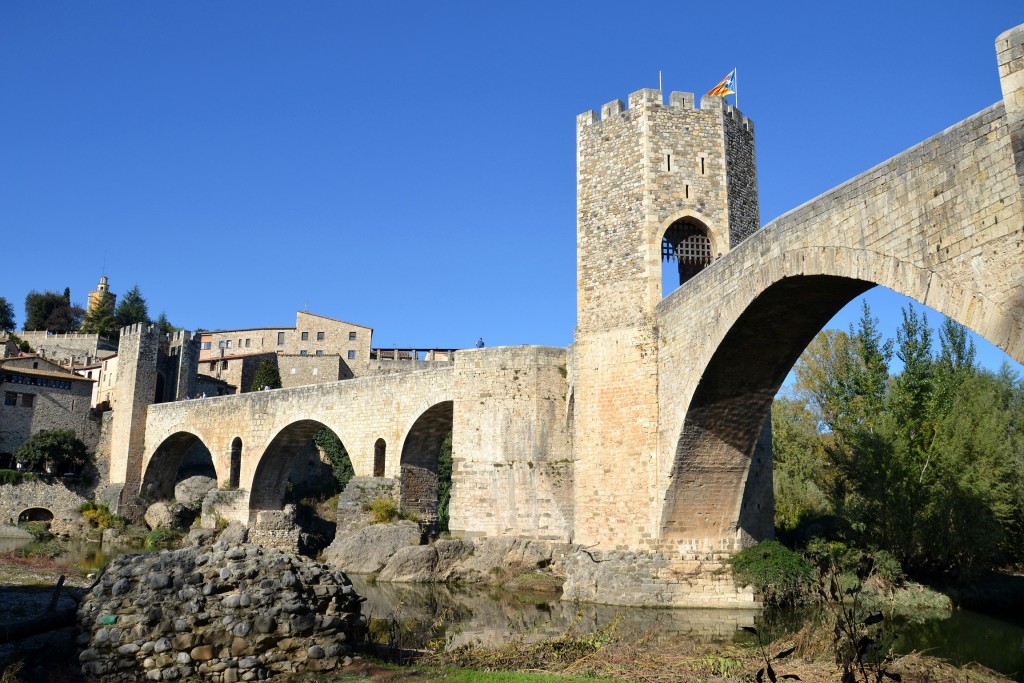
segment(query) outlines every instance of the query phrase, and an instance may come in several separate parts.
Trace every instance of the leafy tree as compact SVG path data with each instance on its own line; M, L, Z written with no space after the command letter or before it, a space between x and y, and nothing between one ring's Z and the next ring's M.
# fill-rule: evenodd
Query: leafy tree
M452 481L452 432L449 431L440 449L438 461L438 527L440 532L449 532L450 510L449 512Z
M93 455L88 453L86 445L76 436L74 431L69 429L53 429L38 432L18 448L14 454L15 461L29 470L42 471L51 471L56 474L62 474L78 470L93 460Z
M80 306L73 305L70 300L70 290L66 288L63 294L48 291L43 293L33 290L26 296L25 306L26 316L24 326L24 330L49 330L55 332L68 332L77 330L84 312Z
M97 334L110 338L116 338L119 331L114 313L113 299L105 296L95 307L85 313L82 322L81 331L91 334Z
M155 323L160 331L165 334L170 334L177 331L177 328L169 322L165 312L162 311Z
M282 385L279 371L275 363L268 359L264 358L260 362L254 375L250 391L259 391L266 387L273 389L281 388Z
M814 486L829 494L827 508L842 521L841 536L859 548L887 550L909 571L920 575L960 575L1003 562L1024 560L1024 385L1013 372L990 373L974 367L974 349L963 327L952 321L944 322L938 334L940 350L936 355L927 318L912 307L904 309L895 352L905 367L900 374L889 378L887 366L893 350L892 341L883 340L866 305L856 330L822 332L795 365L797 380L792 399L778 398L773 411L773 443L776 453L777 523L782 531L823 510L819 499L813 498Z
M118 304L114 313L117 331L127 326L142 323L149 324L148 306L137 285L135 285L125 293Z
M818 422L813 411L804 403L796 399L777 398L771 410L773 458L774 462L775 526L782 532L796 529L802 522L828 513L831 508L822 487L828 487L829 476L821 437L818 431Z
M355 474L348 454L341 441L333 431L325 428L317 433L313 439L317 447L326 454L331 464L332 472L338 484L339 489L343 490L349 481Z
M4 297L0 297L0 332L11 332L16 329L15 323L14 310L10 303Z

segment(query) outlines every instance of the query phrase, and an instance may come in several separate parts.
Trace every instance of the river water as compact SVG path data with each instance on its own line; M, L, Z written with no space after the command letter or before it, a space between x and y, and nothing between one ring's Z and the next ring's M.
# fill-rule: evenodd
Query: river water
M684 636L705 642L742 642L752 637L740 628L751 625L778 634L782 623L793 629L811 614L771 614L756 610L672 609L634 608L562 602L557 595L513 593L492 587L421 584L379 584L365 576L351 576L357 592L367 599L362 608L372 624L370 630L402 647L421 648L430 643L452 647L473 643L496 645L517 637L527 642L560 635L568 630L589 634L614 623L617 635L629 639L646 638L655 646L659 639ZM959 609L948 617L901 621L894 649L901 653L917 651L946 659L959 665L975 661L1024 682L1024 617L996 617ZM84 573L98 572L123 549L86 542L71 542L71 563ZM0 553L24 547L24 540L0 539Z

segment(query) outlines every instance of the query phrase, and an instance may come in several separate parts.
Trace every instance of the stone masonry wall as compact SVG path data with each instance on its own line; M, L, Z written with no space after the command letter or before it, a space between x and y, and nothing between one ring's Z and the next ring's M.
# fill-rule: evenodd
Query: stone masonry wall
M341 379L348 379L352 377L352 373L338 354L317 356L313 355L303 356L299 355L279 354L277 360L283 388L288 388L337 381Z
M41 508L49 510L54 516L50 529L57 534L68 534L80 530L81 517L78 512L80 506L88 500L84 496L60 483L48 483L40 481L32 481L14 485L0 485L0 524L16 525L21 513L31 508Z
M459 351L455 367L455 409L453 435L453 485L450 509L452 534L467 536L510 534L525 538L565 541L572 537L573 458L568 424L566 350L552 347L518 346Z
M99 339L99 335L79 333L50 333L43 331L19 331L18 335L22 340L27 341L37 353L57 362L70 362L74 360L76 364L81 365L85 363L87 358L102 358L113 354L117 348Z
M17 393L16 405L6 405L6 401L0 402L0 453L12 453L29 438L40 431L51 429L72 429L78 438L82 440L90 451L94 451L99 439L99 420L90 414L92 386L90 382L72 381L69 389L3 382L0 376L0 400L8 393ZM26 393L32 396L32 406L25 406L23 397Z

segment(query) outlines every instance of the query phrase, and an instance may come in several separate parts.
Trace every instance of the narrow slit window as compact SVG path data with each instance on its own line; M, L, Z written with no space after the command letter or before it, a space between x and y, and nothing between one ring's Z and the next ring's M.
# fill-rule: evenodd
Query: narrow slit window
M705 175L706 174L705 165L705 157L701 157L700 160L700 171L701 175Z
M667 171L671 172L672 169L671 164L671 154L667 154L666 157L666 167Z

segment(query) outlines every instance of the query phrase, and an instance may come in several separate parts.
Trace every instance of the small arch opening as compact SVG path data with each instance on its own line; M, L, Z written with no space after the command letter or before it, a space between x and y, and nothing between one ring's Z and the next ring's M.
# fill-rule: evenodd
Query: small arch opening
M705 226L692 217L686 217L673 222L666 231L662 239L661 255L662 265L662 292L665 297L714 261L714 247Z
M376 477L384 477L385 473L386 457L386 443L384 439L380 438L375 442L374 447L373 476Z
M165 394L165 379L162 373L158 372L156 378L154 402L158 404L166 401Z
M240 479L240 472L242 456L242 441L239 437L235 437L231 443L229 477L229 488L236 489L239 487Z
M31 522L39 522L50 523L54 518L53 512L48 509L40 507L33 507L25 510L20 513L18 519L18 523Z

